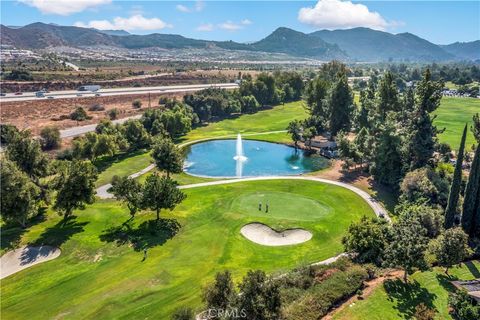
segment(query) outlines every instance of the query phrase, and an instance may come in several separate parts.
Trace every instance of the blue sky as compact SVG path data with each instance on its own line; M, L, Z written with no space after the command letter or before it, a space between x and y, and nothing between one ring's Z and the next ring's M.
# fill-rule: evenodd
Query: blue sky
M74 25L92 27L103 29L128 29L130 33L143 34L156 32L181 34L188 37L215 40L231 40L243 42L256 41L266 36L278 27L283 26L306 32L310 32L320 29L332 29L365 26L394 33L411 32L437 44L445 44L457 41L470 41L480 39L480 1L362 1L328 0L306 1L125 1L103 0L29 0L7 1L1 0L1 23L5 25L23 25L38 21L63 25Z

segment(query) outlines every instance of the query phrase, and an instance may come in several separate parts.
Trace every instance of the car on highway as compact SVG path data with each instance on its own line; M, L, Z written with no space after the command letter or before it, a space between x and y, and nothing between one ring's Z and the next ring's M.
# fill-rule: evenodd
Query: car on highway
M6 93L1 92L0 95L1 96L6 96Z
M75 95L78 97L81 97L83 95L79 93Z
M13 95L23 95L23 92L17 92Z
M100 93L96 93L95 96L98 97L102 95Z
M54 99L56 97L52 96L48 96L47 98L50 99Z

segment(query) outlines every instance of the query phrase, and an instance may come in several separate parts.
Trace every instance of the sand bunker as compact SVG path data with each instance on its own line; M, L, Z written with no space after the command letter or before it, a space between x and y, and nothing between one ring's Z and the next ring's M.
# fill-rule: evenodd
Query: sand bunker
M251 223L242 227L240 231L242 235L251 241L262 245L269 246L281 246L299 244L307 241L312 238L312 233L303 229L289 229L282 232L278 232L272 229L268 226L264 224L260 223Z
M26 246L10 251L4 254L0 259L1 270L0 271L0 280L10 275L37 264L57 258L61 254L61 250L57 248L50 246L41 246L39 247Z

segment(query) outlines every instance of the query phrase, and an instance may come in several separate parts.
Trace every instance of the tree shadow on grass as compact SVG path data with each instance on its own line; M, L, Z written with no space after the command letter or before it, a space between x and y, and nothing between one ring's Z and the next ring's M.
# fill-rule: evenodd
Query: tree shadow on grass
M398 311L400 316L404 319L412 319L415 312L415 308L418 304L423 303L429 308L435 309L433 302L437 296L431 293L426 289L420 286L420 284L416 281L410 282L406 284L400 279L395 280L389 280L385 281L384 286L390 301L395 301L398 303L395 307Z
M100 173L104 171L110 167L114 164L122 161L129 158L144 154L148 152L146 149L141 149L134 151L130 152L126 152L114 155L115 156L106 156L95 160L94 164L97 169L98 172Z
M472 275L476 278L480 278L480 272L473 262L472 261L468 261L464 263L469 270Z
M451 282L452 281L458 280L458 277L454 276L449 276L445 274L436 274L436 276L437 280L442 287L447 291L449 292L453 292L455 289L455 288Z
M11 224L9 223L2 226L0 234L0 246L1 250L10 250L18 247L23 234L28 231L29 228L46 220L45 216L46 208L42 207L36 216L31 218L28 222L26 227L24 228L16 224Z
M118 246L131 244L134 250L138 251L156 246L162 245L177 234L180 228L180 224L174 219L161 218L160 220L150 220L142 222L137 228L132 227L132 221L128 220L120 226L110 228L104 231L104 233L100 235L100 240L106 242L114 242Z
M84 226L90 222L79 222L75 220L77 216L70 216L67 220L63 219L53 226L46 228L44 232L33 242L28 245L36 246L47 245L59 247L68 240L74 235L84 231Z

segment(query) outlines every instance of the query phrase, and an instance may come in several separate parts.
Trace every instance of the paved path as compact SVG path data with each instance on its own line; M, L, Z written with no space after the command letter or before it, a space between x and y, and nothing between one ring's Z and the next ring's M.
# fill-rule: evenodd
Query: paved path
M10 275L32 266L37 264L51 260L57 258L61 253L60 249L54 247L48 246L33 247L31 246L26 246L10 251L6 253L0 257L0 263L1 267L0 274L0 280Z
M95 123L95 124L73 127L66 129L60 130L60 134L61 138L74 137L85 134L86 133L95 131L96 126L97 127L98 123ZM112 121L113 124L122 124L129 120L131 120L140 119L142 115L141 114L119 119L115 120Z

